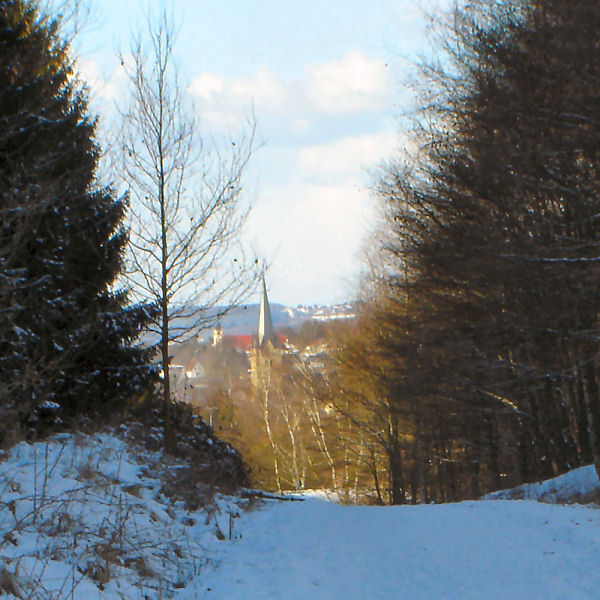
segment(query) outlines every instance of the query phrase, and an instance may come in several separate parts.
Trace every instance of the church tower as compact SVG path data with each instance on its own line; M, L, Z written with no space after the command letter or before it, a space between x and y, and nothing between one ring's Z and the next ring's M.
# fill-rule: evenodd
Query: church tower
M266 343L270 341L274 348L277 344L273 328L271 313L264 276L262 278L262 290L259 314L259 318L257 336L257 343L259 348L264 348Z
M283 353L281 347L281 343L276 335L273 327L271 313L264 276L262 277L262 287L257 334L254 340L253 346L250 352L251 374L252 385L255 389L267 385L273 374L273 367L281 366Z

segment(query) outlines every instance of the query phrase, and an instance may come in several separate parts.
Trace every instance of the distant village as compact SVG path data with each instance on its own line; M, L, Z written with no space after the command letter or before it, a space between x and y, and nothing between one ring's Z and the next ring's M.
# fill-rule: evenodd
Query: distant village
M188 341L171 344L171 387L175 399L191 404L201 412L210 409L211 399L217 391L225 386L230 392L234 383L251 383L250 387L242 385L237 386L247 392L256 388L265 376L265 369L290 368L293 363L300 364L314 372L323 371L328 354L329 344L325 335L326 324L333 321L347 321L354 318L354 305L347 304L328 307L318 306L311 307L283 308L279 319L283 324L281 328L275 329L265 281L263 280L258 314L255 319L232 320L234 325L228 330L219 322L209 335L204 331ZM243 307L251 314L256 312L256 306ZM209 410L208 421L213 419ZM241 333L245 326L248 331Z

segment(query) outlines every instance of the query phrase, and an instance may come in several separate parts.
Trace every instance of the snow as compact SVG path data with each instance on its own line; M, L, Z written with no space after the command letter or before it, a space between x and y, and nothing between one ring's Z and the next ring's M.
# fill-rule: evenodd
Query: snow
M313 491L294 501L248 500L217 495L196 511L187 511L183 503L163 496L160 467L177 468L177 464L163 466L161 453L151 453L109 433L91 436L63 434L43 443L16 445L0 464L0 597L9 597L10 582L23 598L119 599L158 598L239 600L370 599L478 599L533 598L578 600L597 598L600 587L600 512L595 506L543 504L532 500L497 499L517 495L549 500L598 491L599 483L592 468L579 469L554 480L491 495L489 500L453 504L392 507L349 506L327 501L327 494Z
M274 503L258 511L244 515L236 531L243 537L223 546L218 567L203 577L203 588L182 591L177 598L190 599L200 596L231 600L276 598L289 600L322 599L469 599L542 598L546 599L597 599L600 583L600 573L597 566L600 555L600 511L581 506L555 506L523 501L465 502L459 504L393 507L343 506L316 499L308 499L304 502Z
M38 410L41 410L50 412L57 411L60 409L60 405L57 403L53 401L47 399L38 406Z
M537 483L525 484L509 490L504 490L488 494L484 499L528 499L554 503L561 502L569 502L575 500L581 501L591 497L600 490L600 481L593 465L588 465L568 472L555 478Z
M313 320L321 321L342 320L350 320L355 318L357 316L353 313L348 313L344 314L330 314L326 315L318 314L312 316Z
M166 498L161 492L162 482L159 478L162 458L160 453L150 453L108 433L93 436L75 435L57 436L48 441L30 445L24 442L12 448L0 467L0 595L7 578L14 582L21 596L31 598L167 598L196 578L208 559L204 544L214 538L231 511L237 513L236 499L216 497L215 502L207 502L204 510L189 512L181 502Z

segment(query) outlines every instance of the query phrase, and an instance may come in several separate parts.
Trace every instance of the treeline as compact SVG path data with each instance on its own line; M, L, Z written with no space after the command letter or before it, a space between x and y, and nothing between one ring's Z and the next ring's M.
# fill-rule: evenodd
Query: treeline
M385 217L374 254L359 326L341 347L336 368L338 393L332 394L339 412L352 421L377 447L384 483L381 495L391 503L455 500L478 495L492 489L551 476L593 461L600 471L599 325L600 269L600 114L598 37L600 14L595 0L488 0L456 7L437 28L437 59L421 66L417 86L419 108L412 116L409 138L417 150L385 165L376 189Z
M154 310L148 305L129 305L126 292L113 287L121 268L128 235L123 221L128 199L116 196L112 189L101 184L96 175L101 152L94 139L95 121L88 113L87 94L74 69L67 39L61 32L61 21L42 14L36 3L25 0L3 0L0 6L0 442L7 443L34 427L44 415L65 421L80 413L105 413L141 390L148 383L150 354L132 345Z

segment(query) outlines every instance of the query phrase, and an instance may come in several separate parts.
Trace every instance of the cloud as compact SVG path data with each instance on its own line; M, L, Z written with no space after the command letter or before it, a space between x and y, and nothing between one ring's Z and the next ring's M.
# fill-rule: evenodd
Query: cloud
M228 78L223 75L206 72L202 72L193 78L188 88L189 93L209 103L225 102L229 106L240 106L247 105L253 101L277 111L282 109L287 98L288 92L283 81L265 69L259 69L252 74Z
M390 75L383 60L371 58L358 51L350 51L340 60L310 66L307 70L307 96L316 111L328 113L350 113L377 110L385 107L392 89Z
M215 96L221 94L225 86L226 81L224 76L219 74L215 74L208 72L203 72L193 78L190 84L188 90L191 94L198 97L203 100L208 101Z
M125 97L127 88L126 85L126 78L123 69L117 68L113 68L111 75L107 76L101 72L98 62L93 59L84 60L79 58L77 61L77 71L82 79L89 88L92 99L101 103L111 102Z
M364 237L374 219L374 209L367 193L351 182L341 182L337 184L315 184L307 183L290 186L279 184L265 189L252 212L247 226L246 239L250 240L255 249L270 262L269 283L274 301L294 304L299 302L343 300L339 293L345 283L357 276L362 264L359 254Z
M298 160L299 171L311 179L335 179L345 177L356 177L375 167L383 160L391 156L398 146L398 137L394 130L370 134L342 137L326 144L306 146L299 149Z
M188 87L188 91L196 101L202 120L213 126L223 130L240 124L253 106L262 113L271 114L280 114L285 111L289 93L284 82L279 78L265 69L259 69L252 74L235 77L227 77L221 74L202 72L195 76Z
M270 119L283 119L288 130L293 133L302 133L308 129L311 118L318 114L350 114L368 111L384 110L389 106L392 91L391 78L383 60L373 59L358 51L351 51L338 60L309 65L298 78L287 80L263 68L257 69L254 73L238 76L229 76L205 71L194 76L187 90L197 101L197 107L203 120L210 125L220 128L226 128L236 124L246 115L250 107L254 107L259 120Z
M322 301L344 300L339 295L341 290L346 290L346 296L351 296L350 282L356 281L364 262L361 252L366 238L377 220L377 210L370 193L370 177L367 171L395 153L398 145L398 138L393 130L339 138L328 143L305 146L288 150L285 160L289 167L287 174L269 182L260 192L250 216L246 238L262 257L272 264L268 279L273 299L284 302L307 302L309 296ZM269 149L267 160L270 164L277 160L278 149ZM307 290L307 295L303 297L302 290Z

